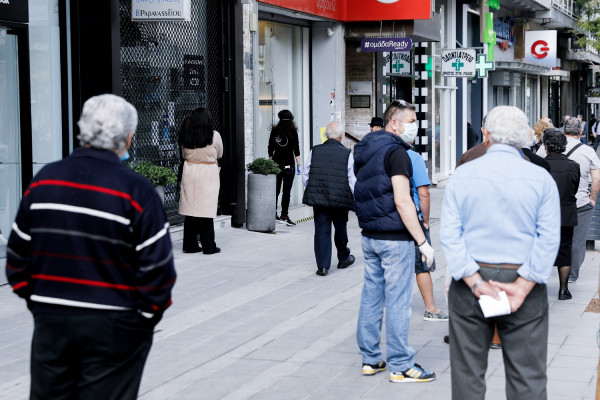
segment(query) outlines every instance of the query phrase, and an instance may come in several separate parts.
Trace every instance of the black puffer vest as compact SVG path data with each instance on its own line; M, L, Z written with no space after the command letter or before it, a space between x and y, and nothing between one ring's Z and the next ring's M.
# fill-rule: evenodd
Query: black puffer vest
M329 139L324 144L313 147L308 183L304 193L303 203L312 206L318 206L339 208L353 210L354 208L354 201L348 178L348 157L350 157L350 150L345 147L338 141L334 139Z

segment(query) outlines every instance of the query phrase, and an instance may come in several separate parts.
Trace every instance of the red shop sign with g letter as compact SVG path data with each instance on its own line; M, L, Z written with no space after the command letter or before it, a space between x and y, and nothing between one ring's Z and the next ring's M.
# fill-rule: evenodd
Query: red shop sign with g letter
M354 21L408 20L415 19L431 19L431 0L374 0L258 0L259 2L270 4L297 11L345 22Z

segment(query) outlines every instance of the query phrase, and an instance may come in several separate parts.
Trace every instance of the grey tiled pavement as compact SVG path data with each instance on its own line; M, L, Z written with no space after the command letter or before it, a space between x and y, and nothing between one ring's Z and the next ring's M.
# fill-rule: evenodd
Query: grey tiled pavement
M438 374L435 382L422 384L395 384L388 382L386 372L367 378L360 375L361 360L354 337L362 285L363 263L357 220L352 213L349 223L350 247L358 259L354 265L345 270L332 269L328 277L316 277L313 251L313 221L302 222L295 227L278 225L275 234L256 233L241 229L228 228L217 230L216 239L223 252L217 255L182 254L180 229L173 229L178 280L174 294L174 303L157 328L154 344L144 374L140 395L144 399L373 399L391 398L445 400L451 397L448 347L441 339L447 332L447 322L423 322L424 305L415 284L414 288L409 343L417 350L415 360ZM597 342L599 315L584 311L591 299L597 298L600 252L588 251L579 282L571 286L574 300L557 302L558 280L555 272L549 282L550 330L548 353L549 399L591 399L595 397L599 354ZM13 295L8 286L1 286L0 294L0 399L26 399L28 394L28 361L32 322L23 302ZM443 289L446 266L438 241L439 219L443 189L433 188L432 193L432 233L438 268L433 275L436 302L441 309L447 310ZM490 350L487 377L487 399L504 399L504 375L501 350Z

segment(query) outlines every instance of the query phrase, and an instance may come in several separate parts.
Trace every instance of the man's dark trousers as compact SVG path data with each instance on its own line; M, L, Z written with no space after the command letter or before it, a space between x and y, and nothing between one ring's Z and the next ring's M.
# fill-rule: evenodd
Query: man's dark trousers
M34 312L34 333L32 342L31 363L32 382L30 399L101 400L135 400L137 396L145 362L151 347L154 323L147 320L135 311L95 311L77 314L39 313Z
M337 251L337 255L338 261L344 261L350 256L350 250L347 246L348 240L347 232L348 210L337 208L313 206L315 231L314 242L314 248L317 266L319 268L329 269L331 264L332 249L331 238L331 225L333 224L335 230L334 237L334 241Z
M463 280L459 281L452 280L449 292L449 324L452 400L484 400L486 386L485 375L487 368L488 354L494 330L494 325L497 324L502 346L506 380L506 400L530 399L543 400L547 398L546 386L547 382L546 370L548 331L548 302L546 285L536 284L517 312L508 315L490 318L485 318L477 299ZM480 272L484 280L493 280L501 282L513 282L519 277L516 270L481 267Z

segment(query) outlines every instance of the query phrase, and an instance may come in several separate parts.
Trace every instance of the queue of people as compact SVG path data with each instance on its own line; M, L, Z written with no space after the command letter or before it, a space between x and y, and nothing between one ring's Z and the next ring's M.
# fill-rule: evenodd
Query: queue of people
M290 110L282 110L269 138L269 155L282 169L277 178L277 196L282 193L280 224L296 225L289 217L290 192L295 174L301 175L305 189L303 203L314 208L314 252L318 276L328 276L332 257L331 228L333 224L338 270L348 268L357 260L348 246L348 211L355 210L361 230L364 276L356 333L364 377L388 370L390 383L433 382L436 374L417 363L408 339L414 274L425 305L425 321L448 321L453 399L484 399L487 353L496 330L501 340L506 371L506 397L546 399L546 363L548 328L547 281L556 265L560 283L558 300L572 299L568 284L576 282L585 253L585 236L600 187L600 161L592 147L581 144L581 119L567 117L559 130L547 120L541 120L532 130L524 113L516 107L496 106L484 118L480 142L464 153L447 185L442 208L440 240L449 267L449 316L436 306L430 272L436 268L429 232L429 182L422 157L410 149L418 130L415 105L397 99L388 106L383 117L371 120L371 131L354 147L354 154L341 143L345 132L340 122L330 122L325 131L326 141L312 149L301 167L297 128ZM80 121L80 147L64 160L46 166L38 173L25 193L8 242L7 277L16 294L23 298L35 317L31 362L31 398L136 398L144 365L151 346L153 328L171 304L171 293L176 277L165 209L151 184L119 163L129 147L138 122L135 108L117 95L101 95L85 102ZM179 212L185 216L183 253L219 254L212 224L217 212L219 185L219 159L223 154L223 143L206 108L197 108L183 122L179 137L182 167ZM501 312L481 301L491 299L506 307ZM380 345L385 316L386 358Z

